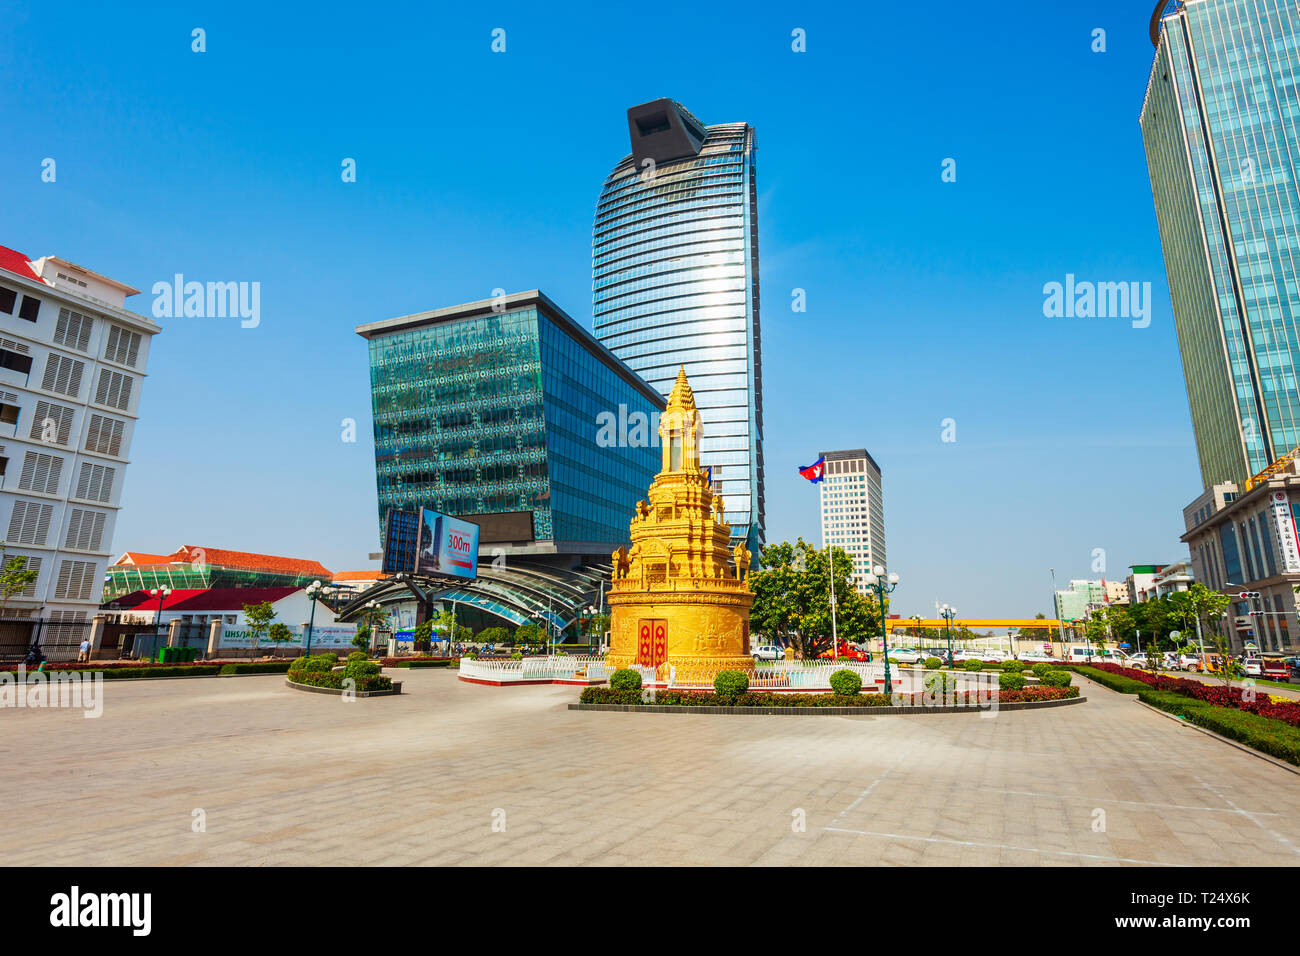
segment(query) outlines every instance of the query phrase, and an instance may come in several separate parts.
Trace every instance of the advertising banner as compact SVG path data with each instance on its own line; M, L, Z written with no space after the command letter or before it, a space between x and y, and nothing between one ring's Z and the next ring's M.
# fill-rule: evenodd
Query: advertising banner
M1275 535L1286 574L1300 572L1300 552L1297 548L1297 538L1288 495L1285 490L1272 491L1270 496L1273 509Z
M356 634L356 624L331 624L312 627L312 647L324 650L351 647L351 643ZM246 627L228 625L223 627L220 646L231 648L251 648L253 643L251 634ZM273 642L264 634L259 638L258 647L263 648L279 647L296 648L305 648L305 628L301 626L290 626L290 632L293 636L289 642Z
M477 525L445 515L430 509L421 509L418 550L415 571L416 575L448 576L472 580L476 578L479 529Z

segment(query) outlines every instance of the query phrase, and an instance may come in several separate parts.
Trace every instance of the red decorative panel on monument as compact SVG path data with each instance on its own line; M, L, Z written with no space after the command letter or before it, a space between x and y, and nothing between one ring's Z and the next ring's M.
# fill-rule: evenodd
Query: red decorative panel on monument
M666 660L666 620L643 619L638 622L638 643L637 664L655 668Z
M638 622L638 646L637 663L646 666L653 666L653 621L643 619Z

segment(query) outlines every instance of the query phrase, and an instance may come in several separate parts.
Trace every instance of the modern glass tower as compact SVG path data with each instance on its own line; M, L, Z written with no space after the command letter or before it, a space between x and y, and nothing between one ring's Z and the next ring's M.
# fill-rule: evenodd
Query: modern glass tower
M1151 18L1151 35L1156 51L1140 118L1204 486L1246 479L1300 444L1300 399L1295 371L1300 363L1300 192L1296 178L1300 152L1300 17L1294 3L1271 0L1160 0Z
M703 424L702 463L711 467L715 490L721 494L735 542L743 540L757 558L765 542L762 388L754 128L744 123L705 126L679 103L663 98L628 110L631 153L620 160L607 178L597 204L593 233L594 330L598 339L666 397L683 365L691 382Z
M602 441L599 426L602 414L656 421L665 404L662 398L542 293L533 291L358 326L369 347L380 527L388 510L429 508L480 524L480 553L587 555L608 562L611 549L627 544L629 520L659 466L659 450L649 442Z

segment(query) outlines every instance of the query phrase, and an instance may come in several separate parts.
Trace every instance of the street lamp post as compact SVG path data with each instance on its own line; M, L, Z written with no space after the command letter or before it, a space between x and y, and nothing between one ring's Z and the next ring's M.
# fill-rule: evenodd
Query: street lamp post
M945 603L940 610L940 615L945 621L945 634L948 646L948 666L953 667L953 653L952 649L951 624L955 618L957 611Z
M890 573L886 575L885 567L877 565L865 577L865 581L868 586L877 592L882 632L882 651L884 662L885 694L892 694L891 673L888 653L887 638L887 623L885 611L885 597L894 591L898 585L899 577L897 573Z
M305 641L305 655L309 657L311 650L311 642L314 625L314 616L318 597L322 597L324 588L320 581L316 580L306 588L306 592L311 599L311 611Z
M151 589L150 594L158 597L158 607L155 619L155 644L154 649L156 654L159 637L160 622L162 606L165 598L171 593L172 589L167 587Z

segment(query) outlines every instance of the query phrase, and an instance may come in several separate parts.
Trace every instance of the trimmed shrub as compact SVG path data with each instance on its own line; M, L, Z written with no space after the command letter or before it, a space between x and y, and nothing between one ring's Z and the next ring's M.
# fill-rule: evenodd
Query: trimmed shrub
M366 660L358 660L347 663L342 672L343 679L351 678L357 682L357 688L361 690L360 685L363 678L378 676L382 669L377 662Z
M511 660L522 660L524 656L522 652L515 650L511 655Z
M347 663L351 663L355 661L364 661L369 659L369 655L361 651L355 651L348 654L346 660Z
M957 677L954 673L943 672L927 675L924 682L925 692L935 696L946 696L954 693L957 685Z
M1022 690L1026 685L1027 679L1019 673L1011 672L1004 672L999 677L999 689L1003 691L1014 690Z
M834 672L829 679L829 683L835 694L843 696L854 696L860 694L862 683L860 675L850 669L841 669Z
M1072 679L1072 674L1068 671L1061 669L1052 669L1040 675L1040 681L1043 685L1055 687L1067 687L1071 685Z
M1041 678L1046 673L1056 668L1054 665L1046 662L1040 662L1032 665L1031 670L1035 676Z
M1012 659L1002 662L1001 667L1003 673L1012 674L1019 674L1028 666L1018 660Z
M642 684L640 672L630 668L622 668L614 671L609 678L609 689L613 691L637 691L639 701L639 694Z
M943 666L943 661L936 657L927 657L923 663L924 669L937 670Z
M717 673L714 679L714 690L718 696L731 699L737 698L747 693L749 689L749 680L748 675L740 671L725 670Z
M228 663L220 667L220 675L248 674L257 673L285 673L289 671L292 663L288 662L273 661L275 662Z
M962 667L967 671L976 672L982 670L983 666L983 661L971 659L963 662Z

